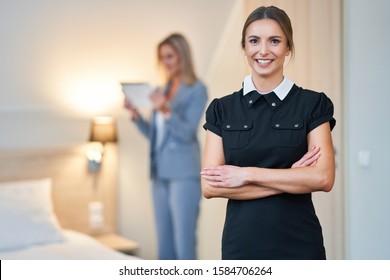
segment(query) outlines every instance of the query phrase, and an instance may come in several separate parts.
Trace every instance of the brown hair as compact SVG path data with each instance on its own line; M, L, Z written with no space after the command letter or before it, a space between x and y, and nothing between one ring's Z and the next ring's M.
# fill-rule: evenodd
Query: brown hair
M242 33L241 44L242 48L246 47L245 46L245 41L246 31L249 25L255 21L263 19L271 19L276 21L280 26L285 34L287 38L287 45L291 52L291 57L293 57L295 52L293 38L293 31L290 19L284 10L274 6L261 6L254 10L248 17L243 27Z
M178 54L180 58L180 68L182 76L182 79L186 84L191 85L198 80L194 70L194 66L191 53L190 45L182 34L177 33L173 33L164 39L158 44L157 53L159 63L162 63L159 56L160 48L164 45L170 45Z

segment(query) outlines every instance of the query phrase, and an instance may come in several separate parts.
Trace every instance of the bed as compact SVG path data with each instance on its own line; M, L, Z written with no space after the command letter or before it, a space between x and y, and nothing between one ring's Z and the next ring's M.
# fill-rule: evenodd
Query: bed
M76 231L63 229L62 233L64 237L64 241L58 242L51 242L10 250L0 251L0 260L32 260L36 259L41 260L99 260L119 260L138 259L137 257L125 254L111 249L103 245L91 236Z
M75 259L92 260L97 259L102 260L139 259L135 256L128 255L112 249L102 244L96 237L105 234L116 233L116 197L117 193L116 182L117 159L116 146L106 147L105 161L102 165L102 169L97 172L88 170L85 154L89 146L85 144L74 147L50 149L35 151L0 151L0 260L26 260L35 259L42 260L59 259L64 260ZM102 215L103 219L99 227L91 227L89 208L90 204L97 202L104 206Z

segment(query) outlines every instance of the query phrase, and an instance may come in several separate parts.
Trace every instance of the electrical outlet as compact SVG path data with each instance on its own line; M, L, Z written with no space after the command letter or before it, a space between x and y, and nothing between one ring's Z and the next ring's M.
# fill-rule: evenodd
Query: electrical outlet
M371 165L371 152L368 150L359 150L358 153L358 162L361 167L365 168L369 168Z
M96 230L100 229L104 227L104 208L102 203L98 201L94 201L89 203L89 225L91 229Z

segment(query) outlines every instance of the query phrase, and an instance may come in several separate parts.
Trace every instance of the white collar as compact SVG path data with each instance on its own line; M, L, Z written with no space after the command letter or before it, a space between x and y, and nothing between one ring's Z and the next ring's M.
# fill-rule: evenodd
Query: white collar
M287 95L293 86L294 84L291 80L284 76L283 81L275 88L272 91L263 93L258 91L255 87L252 79L252 75L251 74L247 76L246 76L243 83L243 95L245 95L250 92L252 91L256 91L261 94L267 94L273 91L278 97L282 101Z

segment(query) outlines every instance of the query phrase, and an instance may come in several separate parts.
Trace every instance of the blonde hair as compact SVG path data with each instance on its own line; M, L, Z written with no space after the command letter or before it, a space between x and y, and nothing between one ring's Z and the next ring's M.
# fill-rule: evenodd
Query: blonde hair
M157 51L157 55L159 64L161 64L161 60L159 55L161 47L164 45L168 45L172 47L176 51L180 58L180 67L182 79L187 85L191 85L198 80L198 79L195 73L194 66L192 58L190 46L184 36L178 33L173 33L164 39L158 44Z

